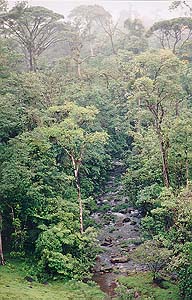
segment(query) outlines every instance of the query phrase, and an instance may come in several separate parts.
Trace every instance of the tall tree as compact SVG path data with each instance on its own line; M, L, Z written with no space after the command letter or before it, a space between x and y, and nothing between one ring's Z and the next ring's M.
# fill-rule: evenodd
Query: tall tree
M61 40L59 33L63 28L63 24L61 21L63 18L63 16L54 12L43 7L37 6L27 6L26 2L20 2L14 6L11 10L1 16L1 22L3 22L5 31L16 39L24 52L29 66L29 70L35 72L37 69L37 58L47 49Z
M186 44L187 42L191 40L192 36L192 20L191 18L183 17L179 17L181 18L176 18L169 20L165 20L158 22L154 23L154 24L149 30L147 33L147 37L150 37L151 35L155 35L158 39L163 49L169 48L168 49L172 50L173 53L177 53L178 50L183 48Z
M48 136L50 141L51 142L61 147L67 155L71 163L78 197L79 207L80 231L82 234L84 230L83 223L83 207L81 191L80 174L80 169L82 165L87 154L95 148L100 144L105 144L108 135L104 132L99 132L91 129L93 122L98 112L96 108L92 107L80 107L72 103L67 104L62 106L55 106L50 108L49 112L52 116L52 125L47 128L42 128L42 132Z
M115 48L114 40L114 36L115 36L117 30L118 22L117 22L114 24L111 14L107 11L101 6L97 5L94 5L93 8L94 18L97 23L109 37L113 53L114 54L118 53L117 52Z
M136 19L132 20L130 19L126 19L124 23L124 27L126 31L124 42L125 46L126 49L133 52L135 54L137 54L147 49L147 40L145 34L145 28L141 21L142 20Z
M6 11L7 7L7 1L5 0L0 0L0 14Z
M0 264L3 265L5 264L3 252L2 239L2 216L0 211Z
M80 5L72 10L69 16L69 17L72 21L74 23L78 25L81 31L86 31L87 33L87 39L89 44L91 57L92 56L94 56L94 52L93 43L95 23L94 12L94 6L92 5Z
M192 7L190 2L188 1L183 0L181 1L173 1L171 4L169 9L172 10L174 10L178 8L185 9L186 9L185 14L185 15L189 15L187 14L191 15L192 13Z
M71 54L71 57L75 64L76 65L77 75L80 79L82 76L82 69L81 67L83 63L93 56L92 54L90 55L84 55L83 57L82 51L85 45L88 40L87 30L86 28L82 29L79 25L78 23L68 23L66 29L67 27L66 34L66 42L68 43Z
M149 124L152 124L155 133L158 140L161 157L164 183L166 187L170 187L170 178L168 160L168 152L170 147L169 134L169 130L171 119L178 115L179 106L184 96L182 86L179 79L179 75L181 71L181 66L179 60L171 53L166 51L162 51L159 53L146 53L139 56L135 60L133 67L138 72L134 75L135 78L131 99L136 100L139 115L144 110L149 113ZM136 122L136 126L138 126L138 122Z

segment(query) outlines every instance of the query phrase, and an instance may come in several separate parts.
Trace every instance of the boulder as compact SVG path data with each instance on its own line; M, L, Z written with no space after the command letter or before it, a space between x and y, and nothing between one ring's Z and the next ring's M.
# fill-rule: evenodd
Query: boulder
M103 273L108 273L112 271L113 270L112 266L101 266L100 271L103 275Z
M101 244L101 246L111 246L112 244L112 238L110 237L109 237L105 238L105 239Z
M131 216L136 217L140 217L140 212L138 210L134 210L130 212L131 214Z
M128 217L127 217L123 219L123 223L126 223L131 221L132 220Z
M134 220L132 220L130 224L130 225L134 225L133 226L137 224L138 223Z
M131 259L127 256L122 256L118 257L114 257L110 259L111 263L125 263L129 261Z
M29 282L33 282L34 280L32 277L28 276L27 275L24 279Z

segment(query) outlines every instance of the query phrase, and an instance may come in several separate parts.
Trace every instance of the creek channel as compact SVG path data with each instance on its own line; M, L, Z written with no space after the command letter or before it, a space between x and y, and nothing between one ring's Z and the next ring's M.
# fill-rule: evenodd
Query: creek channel
M106 185L105 192L98 198L97 203L99 210L95 213L92 216L96 223L100 225L100 231L98 237L98 242L102 250L102 252L97 256L96 263L93 269L93 279L100 287L102 291L106 293L106 299L114 299L116 296L115 289L118 285L118 278L121 276L126 276L131 273L139 271L144 271L144 266L138 264L130 258L130 254L133 253L137 246L141 243L141 239L139 230L141 217L140 212L129 205L127 198L123 196L123 187L121 183L121 177L125 171L122 163L117 161L113 165L113 166L108 183Z

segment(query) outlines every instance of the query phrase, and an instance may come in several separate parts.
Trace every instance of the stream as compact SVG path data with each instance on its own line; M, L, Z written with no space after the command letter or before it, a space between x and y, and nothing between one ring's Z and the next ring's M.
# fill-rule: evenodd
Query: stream
M100 287L102 291L106 293L106 299L114 299L116 295L115 289L118 285L117 280L121 275L126 276L131 273L144 270L144 266L138 264L131 259L130 255L140 243L140 234L139 229L141 216L139 211L129 206L127 198L123 196L123 188L120 184L120 178L124 171L123 165L119 162L114 162L114 167L110 174L110 177L105 189L105 193L101 195L97 201L97 204L99 208L98 212L92 215L97 224L101 225L101 229L98 236L98 240L101 247L102 251L97 257L96 263L93 269L93 279Z

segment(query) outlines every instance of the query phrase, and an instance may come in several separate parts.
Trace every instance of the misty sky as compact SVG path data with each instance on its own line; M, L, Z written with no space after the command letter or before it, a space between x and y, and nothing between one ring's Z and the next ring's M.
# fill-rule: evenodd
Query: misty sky
M119 17L120 12L131 11L133 16L143 18L148 22L153 22L161 19L172 18L179 14L175 12L169 12L168 8L172 1L131 1L123 0L125 1L105 0L106 1L100 0L75 0L77 1L71 0L72 1L66 0L28 0L30 5L38 5L46 7L62 14L66 17L74 7L83 4L92 4L92 5L96 4L101 5L112 14L115 19ZM17 1L13 0L8 0L9 4L12 6Z

